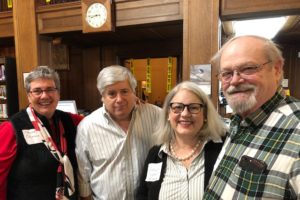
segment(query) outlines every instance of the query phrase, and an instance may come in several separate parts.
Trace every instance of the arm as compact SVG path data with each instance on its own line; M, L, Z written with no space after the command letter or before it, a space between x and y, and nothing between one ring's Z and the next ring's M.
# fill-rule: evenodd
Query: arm
M88 199L87 200L91 199L90 178L92 167L89 159L88 152L88 148L87 150L88 144L86 130L84 123L80 123L77 129L76 142L76 146L75 150L78 166L78 175L77 173L78 179L78 184L79 194L82 200Z
M299 159L295 159L292 165L291 170L289 173L290 177L289 178L289 183L298 200L300 197L300 161L299 157L300 153L299 151L298 158Z
M0 193L0 199L6 199L7 183L7 179L14 160L16 156L17 150L16 138L13 126L10 122L3 122L0 126L0 139L1 143L0 148Z

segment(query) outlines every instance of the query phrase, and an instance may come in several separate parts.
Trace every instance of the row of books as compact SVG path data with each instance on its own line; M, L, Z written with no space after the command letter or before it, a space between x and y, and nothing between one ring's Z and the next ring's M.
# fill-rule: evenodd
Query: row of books
M7 111L7 104L0 104L0 118L8 118Z
M4 85L0 85L0 99L4 99L5 101L6 97L6 86Z
M3 80L5 80L5 67L6 66L2 65L0 67L0 81Z

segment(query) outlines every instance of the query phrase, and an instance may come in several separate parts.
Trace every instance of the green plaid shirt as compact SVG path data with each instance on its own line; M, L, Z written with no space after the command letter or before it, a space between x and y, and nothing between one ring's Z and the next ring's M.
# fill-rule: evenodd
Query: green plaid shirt
M300 199L300 101L290 97L285 97L281 88L279 88L276 94L258 110L243 120L239 115L233 116L232 121L230 125L229 136L225 142L223 149L224 155L218 166L212 175L210 182L205 192L204 199L210 200L217 199L231 200L232 199Z

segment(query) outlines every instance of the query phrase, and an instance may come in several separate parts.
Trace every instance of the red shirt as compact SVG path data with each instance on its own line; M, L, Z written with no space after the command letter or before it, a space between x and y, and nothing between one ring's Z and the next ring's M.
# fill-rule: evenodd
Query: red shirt
M9 173L17 154L17 147L15 131L11 122L7 121L0 124L0 200L6 200L7 184L7 178ZM76 127L79 123L83 118L82 116L73 114L70 113L72 119Z

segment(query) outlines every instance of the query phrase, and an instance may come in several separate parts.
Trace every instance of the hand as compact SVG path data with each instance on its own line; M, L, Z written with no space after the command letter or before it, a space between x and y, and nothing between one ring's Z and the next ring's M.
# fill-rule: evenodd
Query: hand
M92 200L91 195L87 197L80 197L80 200Z

